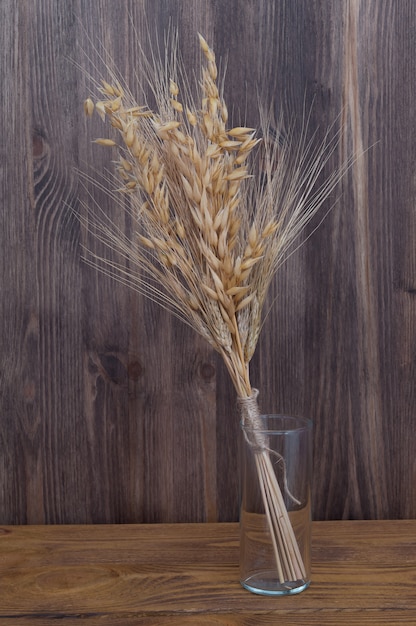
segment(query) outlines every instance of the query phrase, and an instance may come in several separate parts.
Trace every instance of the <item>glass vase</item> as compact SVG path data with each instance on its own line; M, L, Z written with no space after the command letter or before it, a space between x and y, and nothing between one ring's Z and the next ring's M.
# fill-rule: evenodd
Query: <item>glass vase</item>
M240 550L240 583L249 591L264 595L285 595L298 593L309 587L311 570L311 482L312 460L312 422L308 419L279 415L261 415L255 427L242 424L241 467Z

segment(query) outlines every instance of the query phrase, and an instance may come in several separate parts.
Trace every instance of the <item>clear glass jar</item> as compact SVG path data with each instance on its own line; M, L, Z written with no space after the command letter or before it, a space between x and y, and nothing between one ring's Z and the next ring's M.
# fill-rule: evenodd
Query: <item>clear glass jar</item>
M311 571L311 483L312 461L312 423L309 419L278 415L262 415L256 427L242 424L241 467L240 548L240 579L242 586L254 593L265 595L283 595L299 593L309 586Z

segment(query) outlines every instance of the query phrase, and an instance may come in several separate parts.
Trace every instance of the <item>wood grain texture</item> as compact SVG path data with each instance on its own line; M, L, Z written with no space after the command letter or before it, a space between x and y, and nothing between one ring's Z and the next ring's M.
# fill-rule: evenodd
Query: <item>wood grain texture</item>
M416 521L315 522L313 526L312 585L298 596L275 598L255 596L242 588L238 581L238 524L113 525L4 527L0 529L0 546L2 557L0 564L1 595L0 600L0 624L50 624L62 619L66 623L146 625L155 624L230 626L277 624L299 625L314 624L416 624L416 600L414 592L416 565Z
M226 97L234 117L256 123L257 91L280 112L294 118L298 129L303 111L311 109L311 128L321 139L326 127L335 122L342 130L339 150L328 165L329 170L354 151L360 154L343 183L333 210L297 253L292 256L277 278L270 298L278 297L267 320L252 367L253 382L260 390L263 410L305 415L313 418L315 451L314 512L315 519L416 517L416 443L415 438L416 312L415 111L416 63L414 53L416 6L412 0L375 2L368 0L252 0L242 1L110 0L3 0L0 5L2 104L2 134L0 178L1 215L0 454L0 522L7 524L233 521L238 517L238 423L234 393L221 361L202 340L163 311L82 263L80 245L98 246L72 216L92 199L110 215L114 209L106 195L76 173L111 168L111 155L91 141L104 133L100 120L86 121L81 103L91 90L88 74L98 75L103 70L102 45L131 85L138 70L137 38L150 53L148 36L161 40L170 23L177 25L185 63L192 76L199 53L196 32L200 30L227 64ZM123 230L129 228L128 220L115 216Z

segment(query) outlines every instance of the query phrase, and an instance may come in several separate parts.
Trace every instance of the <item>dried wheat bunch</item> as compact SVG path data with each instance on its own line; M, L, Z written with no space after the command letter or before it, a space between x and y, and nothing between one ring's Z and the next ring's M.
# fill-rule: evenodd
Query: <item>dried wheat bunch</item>
M89 253L89 261L173 312L197 331L222 355L240 400L243 419L255 423L258 417L257 395L250 385L249 364L255 350L262 324L263 305L273 276L295 246L301 232L334 189L342 173L338 171L321 182L324 169L337 144L327 136L317 147L306 139L306 131L295 144L290 133L281 141L267 113L261 111L259 132L245 126L229 126L227 107L218 84L218 71L214 53L203 37L199 36L204 61L199 85L200 99L196 101L186 83L181 93L178 77L186 74L178 68L176 48L166 62L147 62L146 79L154 106L145 99L138 104L112 72L109 81L101 80L99 99L88 98L84 104L86 115L92 115L94 110L117 131L113 137L97 139L96 143L118 149L117 172L119 181L112 194L122 209L130 212L133 228L127 234L105 219L93 216L96 237L123 257L119 263ZM259 478L270 518L280 522L284 506L277 496L279 490L272 478L273 471L265 442L257 441ZM283 580L303 576L287 518L278 534L288 546L288 557L279 556L281 540L275 541L277 563L297 561L294 570L278 567Z
M217 84L218 72L214 54L203 37L198 36L206 60L201 79L201 102L195 103L186 89L182 100L178 84L166 71L176 63L159 64L148 78L157 107L154 111L146 103L139 105L117 79L110 83L103 80L100 88L101 98L94 103L89 97L83 105L88 116L95 110L118 131L121 142L117 167L120 182L119 193L128 196L128 204L134 223L134 232L126 234L104 220L95 220L96 236L129 261L129 269L106 259L88 256L91 261L173 312L195 329L222 355L240 398L252 396L248 368L261 330L263 306L271 280L306 225L330 194L339 180L339 172L332 175L316 190L316 184L335 146L334 142L326 141L314 149L303 135L295 150L289 135L282 144L272 127L270 118L262 112L260 138L251 127L228 127L228 110ZM112 147L117 145L114 139L102 138L95 141L100 145ZM118 199L123 211L126 207L126 200Z

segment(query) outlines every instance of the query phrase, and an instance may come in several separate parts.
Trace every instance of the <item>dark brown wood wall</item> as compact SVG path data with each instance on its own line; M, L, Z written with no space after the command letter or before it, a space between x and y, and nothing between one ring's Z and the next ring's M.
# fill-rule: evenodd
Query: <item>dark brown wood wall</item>
M170 23L178 27L181 49L191 77L198 55L197 31L201 32L227 62L226 98L235 115L255 119L258 85L263 99L274 100L275 110L298 118L313 105L310 123L320 137L333 121L342 126L342 143L329 166L336 167L347 153L361 153L343 184L339 201L321 226L283 268L272 291L278 298L267 320L252 368L253 381L260 389L263 410L306 415L314 420L314 515L315 519L415 517L416 513L416 266L415 151L416 105L416 4L411 0L6 0L0 3L1 62L1 168L0 523L170 522L238 519L238 423L234 393L222 363L201 338L150 303L88 267L81 260L80 246L87 238L72 212L88 199L76 173L111 167L110 154L91 141L105 132L99 120L85 120L81 105L91 86L84 73L103 69L99 54L102 44L131 83L138 65L136 38L147 46L147 31L162 38ZM105 210L112 210L105 194L92 189L93 196Z

